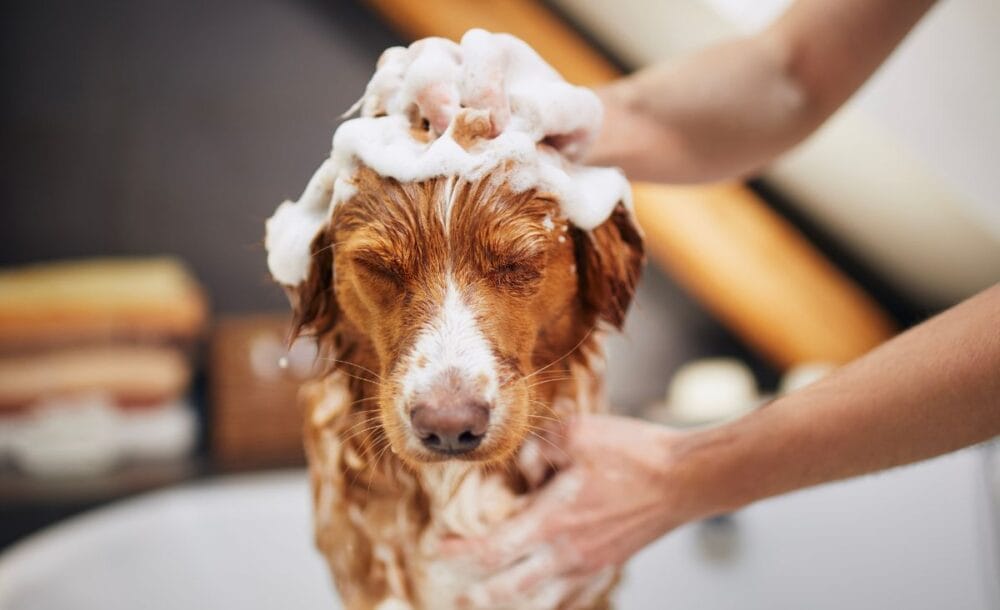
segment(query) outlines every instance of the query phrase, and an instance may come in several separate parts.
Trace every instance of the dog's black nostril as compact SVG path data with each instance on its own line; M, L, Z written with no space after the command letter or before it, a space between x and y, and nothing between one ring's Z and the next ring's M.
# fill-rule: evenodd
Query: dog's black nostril
M445 439L437 449L452 453L461 453L473 450L480 444L483 438L484 434L476 434L470 430L465 430L453 437L445 437Z
M469 452L480 445L488 428L489 408L483 404L474 402L465 404L436 406L425 404L416 405L411 412L411 421L414 431L425 447L440 452L450 454L459 454Z

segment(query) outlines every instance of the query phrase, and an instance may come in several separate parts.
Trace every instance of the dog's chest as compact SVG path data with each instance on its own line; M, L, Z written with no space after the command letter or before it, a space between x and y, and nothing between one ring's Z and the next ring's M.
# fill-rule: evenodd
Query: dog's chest
M436 549L437 542L446 536L479 537L523 507L526 497L517 493L511 483L537 484L549 469L534 440L525 441L518 456L516 477L483 471L480 467L462 462L427 464L415 473L392 467L394 456L382 456L376 464L367 463L345 439L351 436L346 412L354 400L344 379L333 375L303 392L308 405L307 444L313 488L317 545L329 564L348 610L453 610L459 595L488 576L467 561L441 559ZM553 406L558 415L602 410L601 375L577 375ZM517 609L551 610L553 604L522 598Z

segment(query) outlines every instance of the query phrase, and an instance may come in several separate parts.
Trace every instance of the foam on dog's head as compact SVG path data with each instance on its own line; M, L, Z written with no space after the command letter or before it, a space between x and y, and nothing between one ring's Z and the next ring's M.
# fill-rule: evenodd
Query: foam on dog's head
M327 223L334 206L354 195L352 176L361 164L385 177L408 183L448 175L476 181L497 168L514 191L533 189L554 195L567 219L581 229L591 230L606 220L620 200L630 205L629 185L618 169L580 166L577 162L595 136L603 116L600 102L592 90L568 84L526 44L513 36L470 29L458 43L439 38L422 39L407 48L393 47L384 52L359 104L362 116L343 123L334 133L332 155L321 165L298 200L283 202L267 222L265 242L271 274L279 282L293 287L308 278L311 242Z

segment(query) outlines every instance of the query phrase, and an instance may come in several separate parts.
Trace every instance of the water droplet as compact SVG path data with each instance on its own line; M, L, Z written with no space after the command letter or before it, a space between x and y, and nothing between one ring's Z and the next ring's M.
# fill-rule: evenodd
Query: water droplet
M283 369L287 369L289 365L289 359L285 356L283 356L279 358L278 363L279 368Z

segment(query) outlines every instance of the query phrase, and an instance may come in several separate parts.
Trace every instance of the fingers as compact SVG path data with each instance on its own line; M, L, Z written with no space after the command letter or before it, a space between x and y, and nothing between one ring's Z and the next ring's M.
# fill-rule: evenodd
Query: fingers
M568 601L578 597L580 590L584 588L590 580L589 576L581 575L579 576L566 576L553 578L543 584L532 596L532 602L536 608L554 608L579 607L574 603L567 604Z
M618 575L618 568L614 566L608 566L594 573L571 578L577 585L572 591L570 596L562 597L560 608L587 608L595 606L596 601L609 590L614 583Z
M517 456L517 467L527 482L529 491L538 490L554 470L559 470L561 466L543 453L542 445L547 445L549 440L540 438L528 438L523 444Z
M566 504L574 500L582 486L584 473L571 469L559 474L546 486L538 492L522 511L498 526L486 536L478 538L450 539L441 541L438 551L442 558L454 559L464 557L471 559L487 572L495 572L525 559L539 547L541 543L558 535L558 520Z
M487 570L496 570L511 564L525 556L543 535L543 528L548 510L544 497L547 487L529 502L523 510L497 526L486 536L471 538L456 538L443 540L438 549L441 556L447 558L470 556Z
M544 426L536 427L529 438L524 442L517 456L518 468L527 480L529 491L537 490L555 473L566 470L573 465L573 457L569 450L565 447L569 429L565 422L547 422Z
M461 107L482 110L489 126L482 137L495 138L505 131L513 119L514 108L523 121L530 125L536 141L546 139L548 143L572 160L579 159L595 136L593 126L600 122L601 104L591 91L568 84L527 45L514 38L473 30L464 35L460 44L440 38L429 38L413 43L409 48L395 47L388 50L379 58L377 71L370 82L362 108L364 116L378 116L384 113L409 112L413 104L419 108L420 115L438 136L444 133Z
M466 34L462 41L464 56L462 77L459 86L462 102L465 106L488 111L491 123L490 137L495 137L505 129L511 117L511 111L505 83L507 68L509 61L509 51L506 46L497 45L489 34L473 31Z
M513 517L498 527L487 536L483 537L442 540L438 548L439 554L442 558L452 559L463 558L471 559L481 568L489 572L497 571L510 565L525 557L540 538L542 518L537 507L530 505L523 512Z
M421 115L427 119L432 129L439 134L445 132L459 108L457 96L453 86L447 83L431 83L418 90L415 95L415 101L420 111Z
M558 559L551 547L547 547L505 573L493 577L472 587L457 600L458 606L467 610L506 608L548 610L552 608L588 607L601 595L605 593L614 580L616 572L614 568L608 568L595 573L584 573L578 572L560 573L560 569L566 564Z
M490 608L500 606L510 606L518 600L523 600L527 593L532 592L542 583L550 580L557 574L559 567L554 550L548 545L543 545L511 567L470 588L459 602L469 608Z
M419 109L419 114L429 122L431 128L439 134L445 131L459 108L459 93L455 84L459 71L460 56L453 42L436 39L425 39L414 44L410 51L416 53L405 75L402 90L405 96L413 101Z
M497 590L485 592L481 589L460 597L457 602L458 608L465 610L496 610L500 608L524 610L549 610L555 608L587 607L576 600L593 599L592 595L580 593L587 588L590 578L586 576L570 576L568 577L554 577L532 591L512 593Z
M535 494L525 509L497 527L488 536L474 539L449 539L441 542L439 557L452 560L474 561L478 568L491 575L465 592L460 601L461 608L514 608L525 609L562 607L567 600L590 595L595 586L586 561L577 549L572 536L561 525L566 506L574 502L582 489L584 473L573 467L555 476L548 484Z
M561 470L568 468L573 464L575 455L579 453L580 445L578 438L581 433L582 418L578 416L573 416L556 425L551 426L543 432L539 444L539 452L542 458Z
M633 447L644 447L674 433L669 429L660 425L625 416L604 414L583 414L567 419L561 427L549 430L546 439L553 440L552 444L544 442L544 457L551 459L570 460L576 465L587 465L588 460L603 463L603 458L609 453L614 453Z

